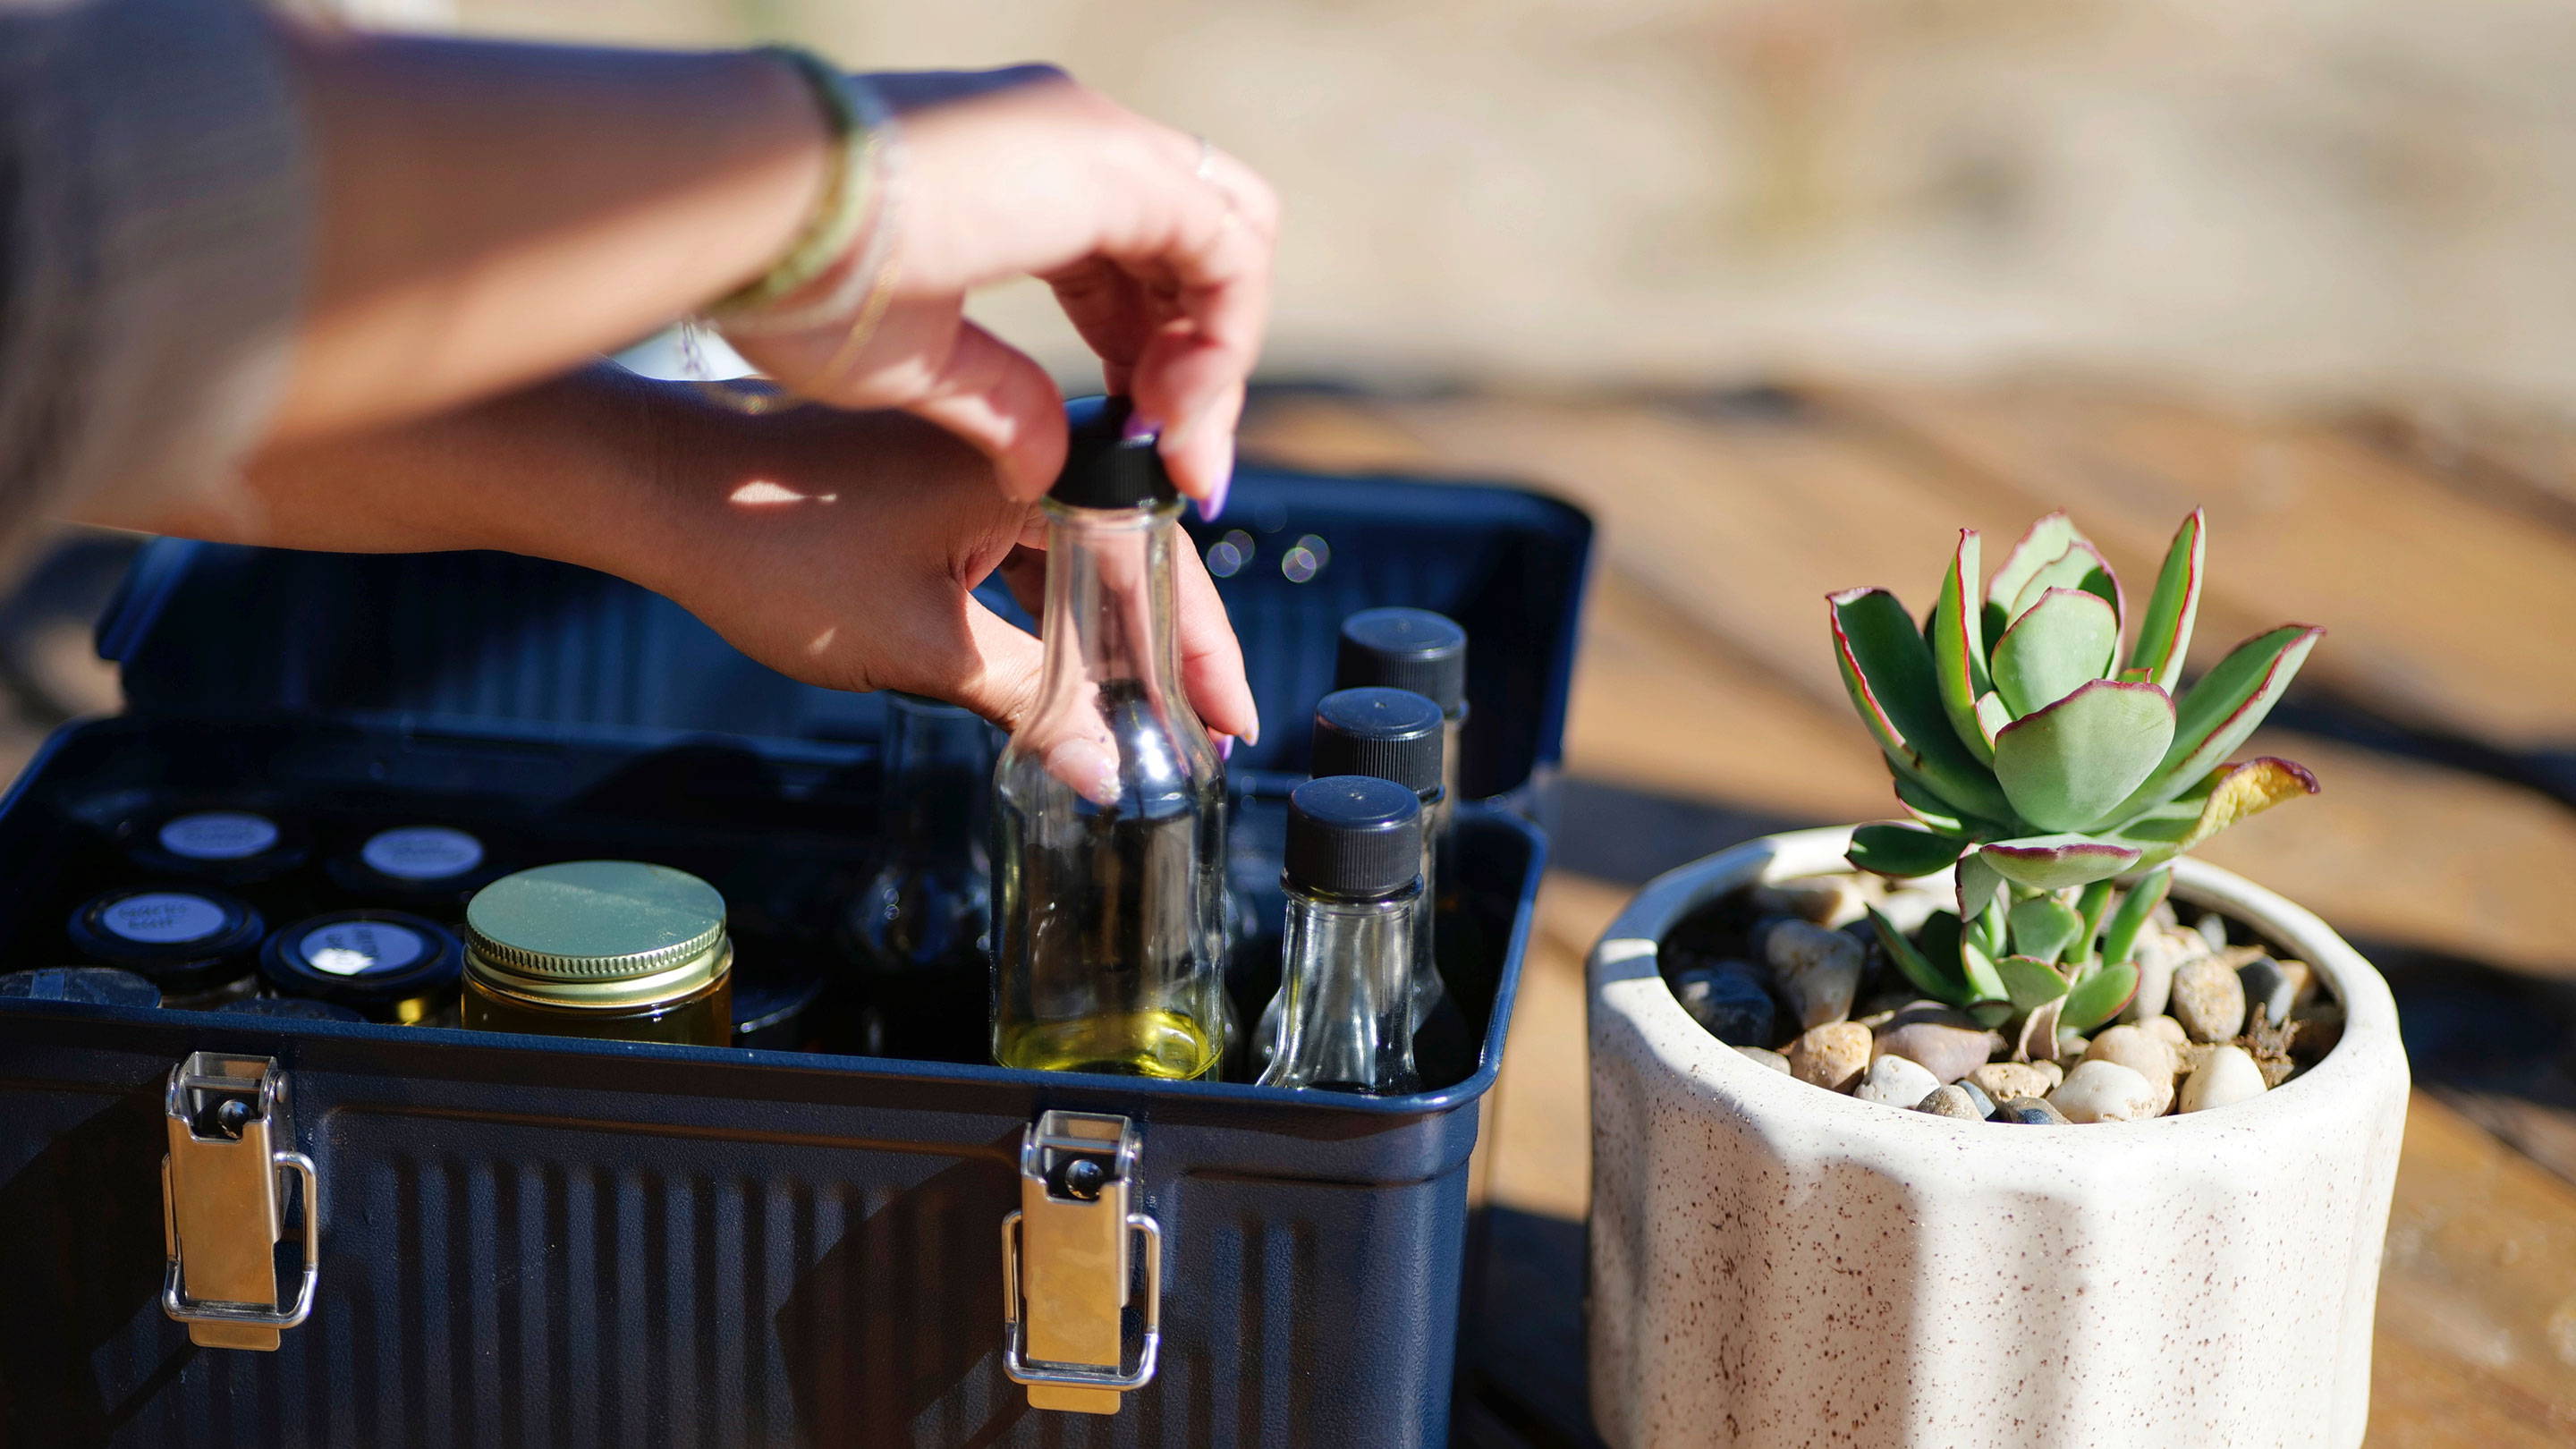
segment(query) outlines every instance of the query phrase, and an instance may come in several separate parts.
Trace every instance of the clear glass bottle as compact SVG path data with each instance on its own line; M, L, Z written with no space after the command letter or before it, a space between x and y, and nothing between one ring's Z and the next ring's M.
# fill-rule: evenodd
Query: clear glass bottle
M1438 821L1445 810L1443 711L1429 698L1405 689L1371 687L1336 690L1317 703L1313 724L1311 767L1314 776L1359 775L1390 781L1414 792L1422 812L1420 875L1426 884L1414 924L1411 987L1414 1029L1419 1036L1429 1021L1440 1020L1433 1040L1416 1042L1417 1060L1431 1079L1450 1081L1473 1070L1473 1043L1438 974L1431 883L1437 881ZM1255 1053L1266 1053L1274 1038L1279 997L1273 996L1256 1033ZM1462 1070L1458 1060L1463 1042L1467 1059Z
M888 691L881 802L882 848L875 869L849 906L842 930L855 969L853 1050L873 1056L979 1063L989 1058L991 885L988 859L989 797L995 761L994 730L972 711L917 696Z
M1126 437L1127 406L1117 399L1075 403L1071 453L1046 505L1048 544L1040 699L1004 751L995 774L995 986L992 1055L1003 1066L1191 1079L1214 1073L1230 1036L1223 976L1227 927L1224 765L1183 691L1174 618L1177 498L1150 437Z
M1413 935L1422 897L1420 804L1415 792L1388 780L1345 775L1308 780L1292 791L1284 883L1288 899L1284 971L1276 1015L1278 1025L1261 1085L1399 1096L1420 1089L1412 1048Z

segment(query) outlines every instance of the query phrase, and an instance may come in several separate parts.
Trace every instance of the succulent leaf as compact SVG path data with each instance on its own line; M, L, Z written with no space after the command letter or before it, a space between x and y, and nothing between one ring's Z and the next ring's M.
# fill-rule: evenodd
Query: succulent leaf
M1980 534L1974 530L1962 530L1950 569L1946 575L1927 632L1943 705L1955 735L1980 764L1991 761L1992 749L1987 733L1979 727L1976 700L1990 688L1981 611L1974 596L1979 574Z
M2205 522L2203 510L2195 509L2178 529L2163 564L2128 660L2128 670L2139 671L2139 677L2172 691L2178 682L2194 627L2205 574Z
M2154 871L2132 886L2113 915L2103 937L2102 960L2114 964L2126 962L2131 958L2137 940L2157 905L2165 899L2170 887L2171 872L2169 868Z
M1994 833L1990 824L1967 815L1899 772L1892 771L1891 776L1896 796L1916 821L1938 833L1971 836Z
M1963 975L1954 969L1945 971L1930 959L1875 907L1866 907L1873 929L1885 953L1916 988L1935 999L1957 1006L1967 1006L1973 999Z
M2111 606L2116 620L2122 613L2125 602L2116 576L2101 553L2088 541L2078 538L2069 544L2065 552L2036 572L2008 604L2009 613L2016 619L2039 601L2050 590L2062 588L2092 593Z
M2193 831L2179 846L2186 851L2234 824L2288 800L2319 793L2320 787L2313 774L2300 764L2276 757L2261 757L2221 768Z
M2249 736L2277 702L2324 631L2319 627L2293 624L2277 627L2240 644L2184 694L2176 710L2172 740L2163 761L2107 818L2117 822L2170 801L2197 785ZM1999 744L1998 777L2002 775Z
M1989 952L1963 934L1959 944L1961 968L1972 997L1978 1001L2008 1000L2008 993Z
M1961 980L1970 1003L2002 1000L2006 996L1988 956L1967 940L1958 916L1948 910L1934 911L1915 934L1914 943L1935 971Z
M2114 1018L2127 1007L2137 990L2139 973L2134 963L2122 961L2108 965L2074 985L2064 997L2060 1010L2059 1025L2061 1029L2089 1035L2093 1030Z
M1902 824L1889 823L1858 826L1846 858L1858 869L1894 878L1913 878L1929 875L1952 865L1970 842L1960 836L1943 834Z
M2314 776L2302 765L2274 757L2259 758L2222 767L2178 798L2119 825L2104 838L2139 848L2143 865L2158 865L2194 848L2228 827L2285 801L2320 792Z
M1995 736L2015 718L1998 693L1990 691L1979 696L1976 702L1976 722L1989 747L1988 759L1991 763L1991 749Z
M2009 908L2008 917L2011 943L2017 954L2056 964L2062 959L2081 931L2083 923L2075 909L2051 895L2041 895L2017 902Z
M2108 909L2115 884L2109 877L2091 883L2083 888L2076 907L2081 923L2079 934L2064 958L2067 963L2082 966L2092 961L2102 921Z
M2177 716L2170 698L2156 686L2097 679L2004 729L1997 736L1994 775L2015 814L2044 831L2077 831L2091 828L2132 799L2168 755Z
M1961 918L1973 928L1982 926L1988 908L2002 899L2005 885L2004 879L1984 857L1981 850L1966 854L1956 864L1956 890Z
M2063 555L2070 544L2084 537L2062 510L2050 513L2035 521L2009 552L1989 582L1985 598L1990 603L2009 607L2027 583L2047 565Z
M1991 667L1994 688L2015 717L2027 716L2107 673L2119 641L2119 622L2110 604L2090 593L2063 587L2048 589L2031 608L2020 614L1994 646Z
M1921 633L1892 594L1880 589L1857 589L1829 596L1838 665L1855 706L1900 774L1908 774L1939 798L1969 813L1995 819L2006 816L2010 809L1988 772L1951 730L1941 705L1930 652Z
M1971 942L1989 958L2004 954L2008 947L2007 891L1997 891L1975 923L1965 932L1964 939Z
M2070 984L2054 967L2043 961L2028 956L2008 955L1994 960L1994 968L2017 1012L2028 1013L2051 1001L2067 994Z
M2090 884L2136 867L2142 851L2127 844L2071 833L1998 841L1980 848L1979 857L1990 867L2015 884L2038 890L2057 890Z

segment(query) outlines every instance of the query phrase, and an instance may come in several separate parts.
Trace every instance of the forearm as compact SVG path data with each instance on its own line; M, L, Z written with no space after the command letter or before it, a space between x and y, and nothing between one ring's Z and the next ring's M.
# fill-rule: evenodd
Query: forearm
M670 389L602 363L476 404L420 420L265 449L245 468L240 491L214 504L181 503L138 515L88 509L84 521L219 541L344 552L374 552L490 548L561 559L624 574L672 543L688 529L669 459L698 449L691 412Z
M789 67L759 55L650 53L321 34L289 28L286 43L306 114L319 185L315 265L286 393L269 434L279 444L416 417L532 382L642 334L753 278L788 248L823 185L829 141L825 121L806 85Z

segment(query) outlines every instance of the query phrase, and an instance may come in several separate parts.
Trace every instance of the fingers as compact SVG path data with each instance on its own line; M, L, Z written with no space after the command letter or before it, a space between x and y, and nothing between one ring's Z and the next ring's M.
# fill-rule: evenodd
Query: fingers
M1162 429L1162 451L1182 493L1221 508L1233 465L1233 431L1266 328L1278 213L1275 195L1249 168L1191 138L1128 117L1136 131L1124 180L1132 214L1105 227L1096 252L1045 274L1068 318L1102 360L1108 386L1133 396L1139 413Z
M979 714L1007 732L1016 732L1027 722L1037 698L1043 650L1039 639L1000 618L970 595L964 601L967 647L963 656L946 661L940 678L904 686L935 695Z
M1119 797L1118 750L1099 709L1087 702L1049 710L1043 719L1035 715L1044 649L1039 640L1007 623L970 597L968 619L972 656L954 691L942 691L943 696L986 717L1044 760L1049 772L1098 805L1113 805Z
M1206 566L1184 537L1177 545L1178 629L1184 686L1198 715L1212 731L1257 743L1260 733L1259 713L1246 675L1241 648Z
M1032 501L1045 495L1062 466L1068 441L1063 401L1050 377L1035 361L976 324L961 320L942 365L896 406L956 435L992 459L1006 497Z

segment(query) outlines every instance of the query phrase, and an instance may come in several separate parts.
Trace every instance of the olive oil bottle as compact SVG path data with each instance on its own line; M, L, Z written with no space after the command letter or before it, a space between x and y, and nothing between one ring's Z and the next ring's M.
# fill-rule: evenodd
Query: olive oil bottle
M1072 451L1046 505L1048 545L1040 700L1005 750L995 772L995 941L992 1054L1002 1066L1189 1079L1214 1074L1231 1033L1222 973L1226 955L1226 815L1223 764L1182 687L1174 613L1177 498L1150 437L1128 437L1123 400L1088 400L1074 404Z

